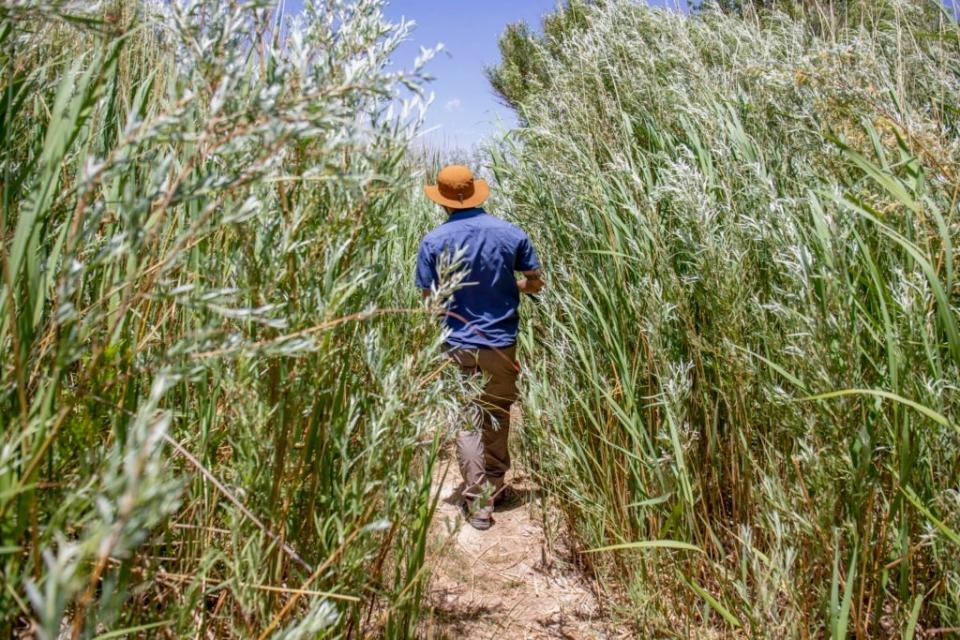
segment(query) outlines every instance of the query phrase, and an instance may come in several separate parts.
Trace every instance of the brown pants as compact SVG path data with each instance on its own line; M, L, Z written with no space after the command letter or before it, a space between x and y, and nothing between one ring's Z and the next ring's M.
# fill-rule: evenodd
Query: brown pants
M447 346L446 354L459 365L462 374L466 377L482 374L487 378L482 393L470 403L471 423L470 428L460 430L457 442L457 457L464 483L463 495L468 502L487 495L487 500L482 504L476 505L475 513L482 517L489 517L493 510L492 496L501 489L505 473L510 467L508 444L510 421L510 407L518 396L517 381L519 368L515 360L516 346L497 349L466 349Z

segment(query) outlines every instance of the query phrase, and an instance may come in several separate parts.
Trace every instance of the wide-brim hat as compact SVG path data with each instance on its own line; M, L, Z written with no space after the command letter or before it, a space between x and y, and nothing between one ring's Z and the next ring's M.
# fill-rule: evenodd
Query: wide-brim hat
M473 173L468 167L460 165L451 165L442 169L437 176L437 185L424 186L425 193L433 202L452 209L467 209L479 206L489 197L490 190L488 184L483 179L475 179Z

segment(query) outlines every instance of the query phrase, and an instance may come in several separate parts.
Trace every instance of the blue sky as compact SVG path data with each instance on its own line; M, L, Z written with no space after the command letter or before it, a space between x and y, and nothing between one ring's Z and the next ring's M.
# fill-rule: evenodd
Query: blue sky
M412 39L396 52L394 65L410 68L421 46L430 47L442 42L447 50L429 63L427 69L435 79L428 87L436 96L427 118L427 127L434 130L426 136L430 144L469 149L487 135L496 131L500 121L509 127L516 123L511 111L499 104L483 73L484 66L497 63L499 56L497 45L498 38L508 24L522 20L539 29L541 15L555 9L556 0L390 0L386 9L387 16L397 22L402 16L417 23ZM650 4L685 8L687 0L651 0ZM303 0L287 0L287 11L299 11Z
M405 65L416 56L420 45L431 46L442 41L446 50L432 61L428 69L435 79L428 88L435 93L436 99L428 115L428 127L435 130L429 134L429 141L451 147L470 147L496 128L498 119L510 127L515 121L509 110L499 105L483 73L484 66L496 63L499 58L497 46L498 37L509 23L523 20L538 27L542 15L554 9L556 0L391 0L386 9L388 17L395 19L403 17L416 21L417 27L410 42L397 51L396 64Z

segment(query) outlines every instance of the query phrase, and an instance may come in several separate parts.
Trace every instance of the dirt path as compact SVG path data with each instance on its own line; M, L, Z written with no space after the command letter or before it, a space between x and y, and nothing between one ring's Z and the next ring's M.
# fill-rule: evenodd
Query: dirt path
M455 638L514 640L531 638L603 639L621 637L604 622L599 604L588 580L576 568L549 553L540 518L540 502L537 488L516 469L508 479L518 499L494 512L495 524L489 531L479 532L463 522L459 508L460 475L452 451L438 463L434 478L435 486L440 492L440 501L433 524L434 569L428 596L430 611L423 624L421 637L434 639Z

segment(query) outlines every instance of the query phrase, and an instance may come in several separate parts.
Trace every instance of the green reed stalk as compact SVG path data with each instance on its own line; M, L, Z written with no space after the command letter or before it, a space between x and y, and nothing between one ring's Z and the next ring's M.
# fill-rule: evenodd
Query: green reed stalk
M540 480L551 490L582 550L615 547L588 559L640 635L679 635L676 619L688 622L687 634L726 637L740 624L749 637L875 637L887 628L955 627L960 606L953 532L957 530L957 344L958 130L954 100L960 54L957 24L925 2L889 0L823 12L816 3L779 3L783 11L749 11L739 16L708 10L686 16L624 2L596 3L565 32L557 15L543 36L531 37L525 55L536 58L537 80L512 93L510 76L491 72L526 124L491 157L505 199L542 249L552 287L529 312L535 324L523 339L535 365L528 377L527 444ZM669 544L692 544L706 554L681 554ZM512 43L500 70L512 70Z
M82 638L128 635L251 637L270 629L278 637L412 636L426 579L424 545L433 505L429 484L439 440L434 435L452 409L446 382L430 375L438 365L432 318L408 283L406 267L430 212L413 194L417 175L404 158L419 123L423 58L404 74L386 71L387 60L408 29L385 22L379 1L307 1L302 21L289 21L262 0L85 3L53 0L15 5L0 12L0 130L3 206L0 221L0 406L4 427L0 444L0 633Z

